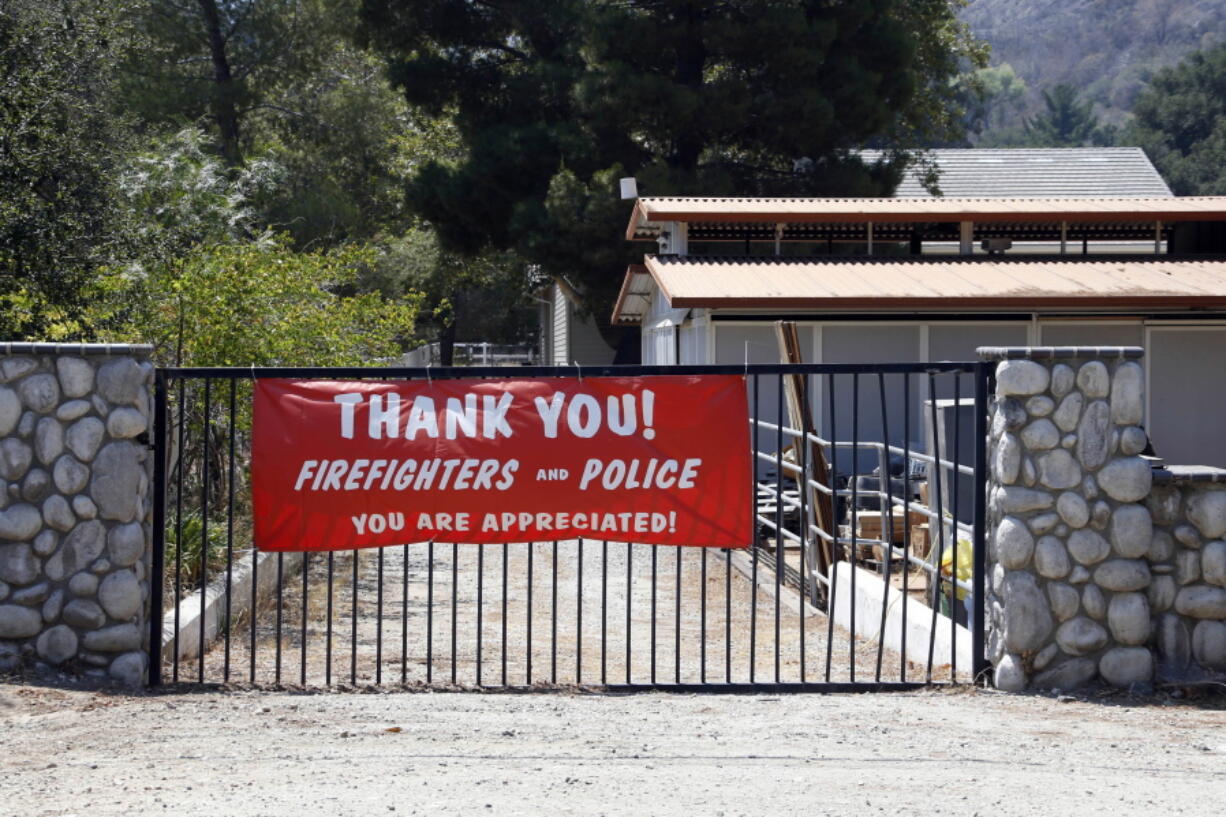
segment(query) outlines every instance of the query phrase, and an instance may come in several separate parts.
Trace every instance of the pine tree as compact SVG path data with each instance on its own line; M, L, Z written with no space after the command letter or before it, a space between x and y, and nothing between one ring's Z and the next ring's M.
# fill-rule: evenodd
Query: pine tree
M439 229L446 248L471 254L488 247L513 249L549 274L564 275L586 292L588 305L604 318L632 249L620 238L630 206L616 199L616 178L635 175L647 195L878 195L888 193L900 176L905 157L866 167L850 153L856 148L905 146L949 138L961 128L962 114L952 82L965 58L982 65L984 53L956 18L947 0L619 0L510 0L498 3L471 3L466 0L364 1L364 40L388 56L392 76L410 102L434 113L452 112L466 152L460 161L426 163L409 184L410 206Z
M1060 84L1049 90L1041 91L1046 111L1037 116L1026 120L1025 129L1030 145L1034 147L1075 147L1093 144L1103 144L1110 141L1093 112L1093 103L1079 101L1077 90L1072 85Z

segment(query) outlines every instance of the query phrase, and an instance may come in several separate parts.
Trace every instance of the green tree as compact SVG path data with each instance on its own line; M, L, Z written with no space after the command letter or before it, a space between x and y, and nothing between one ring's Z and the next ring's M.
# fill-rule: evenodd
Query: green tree
M58 339L90 337L89 327L82 322L85 289L95 272L128 252L129 236L115 176L129 145L130 134L124 121L113 114L113 66L129 33L123 20L128 4L106 0L72 0L50 3L39 0L3 0L0 4L0 178L0 334L7 338Z
M263 221L293 236L298 246L334 246L340 242L399 232L408 222L403 205L405 135L416 127L403 96L391 87L378 59L355 48L348 35L355 13L352 0L148 0L137 20L143 37L124 62L124 101L150 129L177 129L184 123L200 125L232 168L253 161L272 160L280 170L278 187L267 190L257 203Z
M1008 63L982 68L959 78L958 85L965 94L966 117L965 124L968 133L979 134L1004 127L1005 123L1019 112L1024 104L1027 87L1025 82Z
M438 230L444 247L471 255L491 248L513 250L547 274L562 274L583 288L589 308L604 313L620 280L621 266L634 255L620 238L629 206L616 200L616 177L635 174L644 194L743 195L868 195L888 192L902 173L902 158L866 168L850 152L875 143L886 147L957 134L962 118L952 83L964 58L982 65L985 51L967 34L947 0L790 0L730 0L716 4L679 0L563 0L472 3L465 0L363 1L363 37L389 58L392 77L411 103L437 115L451 111L466 152L458 161L430 161L416 172L409 187L409 206Z
M1226 44L1212 49L1194 53L1177 66L1157 72L1137 100L1130 137L1143 147L1177 195L1226 195Z
M201 366L292 365L366 365L400 356L402 340L411 335L421 297L412 291L393 301L375 293L352 293L361 269L372 262L370 250L356 247L330 251L302 252L291 249L283 238L268 237L264 240L199 246L171 263L155 267L143 275L133 276L129 270L117 270L99 281L95 316L107 339L150 342L159 360Z
M1029 147L1072 147L1111 144L1114 140L1114 129L1101 127L1093 111L1093 102L1080 102L1076 88L1066 84L1060 84L1049 90L1042 91L1045 110L1040 114L1025 121L1025 131Z
M248 126L253 118L280 107L282 90L299 77L318 71L339 31L327 0L144 0L132 18L142 37L127 53L123 66L123 101L142 122L176 127L207 119L223 156L232 164L240 164L253 142Z
M295 250L289 238L266 230L253 203L277 183L280 170L270 161L250 161L242 168L228 168L221 157L204 149L205 138L199 130L187 129L153 141L149 148L129 158L119 172L120 205L130 211L140 252L110 267L90 283L88 321L98 335L106 339L151 342L160 361L188 365L357 364L397 356L412 333L423 296L408 286L399 287L392 298L360 286L361 278L379 259L375 248L361 244L310 251Z
M363 268L359 289L379 292L392 299L419 292L423 300L417 323L419 340L438 340L442 364L451 366L455 342L460 341L489 341L524 343L531 341L535 311L529 299L535 280L529 267L511 253L488 250L474 257L463 257L441 248L436 232L419 226L396 238L380 242L373 262Z

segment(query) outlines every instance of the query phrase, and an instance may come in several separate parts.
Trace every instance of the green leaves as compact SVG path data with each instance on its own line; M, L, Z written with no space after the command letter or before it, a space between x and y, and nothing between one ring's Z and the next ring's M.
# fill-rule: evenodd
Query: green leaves
M136 280L117 272L104 281L95 320L112 326L107 338L154 342L159 359L184 365L225 366L272 365L375 365L400 355L400 341L411 333L422 296L410 292L394 302L376 293L341 294L352 287L362 267L374 261L370 249L349 248L328 252L294 252L281 237L264 242L204 245Z
M1076 147L1094 144L1109 144L1113 141L1111 132L1100 127L1098 119L1093 113L1093 103L1079 101L1077 89L1070 85L1060 84L1049 90L1041 91L1046 109L1043 113L1025 121L1025 129L1030 147Z
M1157 72L1137 100L1132 135L1146 151L1177 195L1226 195L1226 44L1209 50L1194 53L1177 66Z
M616 175L636 175L644 195L856 195L888 192L894 173L862 166L848 155L863 145L913 145L952 138L962 129L963 110L951 81L966 63L983 65L986 51L967 32L946 0L729 0L715 4L678 0L559 0L478 4L460 0L365 0L362 7L363 37L388 57L391 75L410 102L433 112L451 111L465 152L458 160L429 162L417 168L409 187L409 207L438 230L445 248L471 255L488 250L512 250L546 274L567 277L586 297L589 309L603 318L631 251L621 236L630 205L616 199Z
M115 54L130 34L122 19L129 3L88 0L51 4L36 0L10 0L0 6L0 334L7 338L65 339L82 336L82 290L94 271L125 251L130 242L114 174L130 143L125 123L111 111Z

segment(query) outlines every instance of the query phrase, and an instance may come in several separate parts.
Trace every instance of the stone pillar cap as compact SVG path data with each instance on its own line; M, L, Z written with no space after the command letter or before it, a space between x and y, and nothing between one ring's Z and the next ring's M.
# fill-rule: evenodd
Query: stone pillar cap
M976 349L979 358L986 361L1015 359L1046 360L1084 358L1103 358L1136 359L1144 356L1144 348L1129 346L1018 346L1006 347L984 346Z

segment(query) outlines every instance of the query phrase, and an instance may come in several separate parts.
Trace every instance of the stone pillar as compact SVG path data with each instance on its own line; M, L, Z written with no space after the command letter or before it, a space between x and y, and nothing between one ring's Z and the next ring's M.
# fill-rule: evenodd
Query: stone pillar
M987 608L988 650L998 688L1017 691L1028 687L1072 689L1097 677L1117 687L1151 683L1154 675L1150 589L1155 577L1148 560L1155 531L1147 501L1152 485L1151 463L1140 456L1148 442L1142 427L1144 375L1139 347L980 348L981 359L996 360L996 391L990 415L987 551Z
M151 464L149 435L153 370L148 346L85 344L0 343L0 672L57 670L136 686L146 679L150 558Z
M1173 466L1155 471L1155 484L1147 503L1156 524L1149 559L1155 576L1148 595L1154 617L1154 638L1158 661L1158 679L1178 683L1210 679L1220 682L1226 677L1226 485L1226 469L1200 466Z

